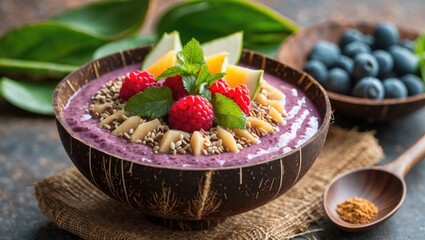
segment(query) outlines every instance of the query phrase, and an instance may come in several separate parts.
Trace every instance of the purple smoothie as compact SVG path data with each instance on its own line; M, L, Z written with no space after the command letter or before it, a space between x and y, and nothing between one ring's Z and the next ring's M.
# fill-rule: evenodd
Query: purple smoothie
M106 129L99 126L98 119L91 116L88 109L91 102L91 98L106 82L126 73L138 69L139 65L133 65L109 73L102 76L98 79L91 81L83 87L71 97L65 108L64 115L64 120L79 139L95 148L102 150L116 156L137 162L150 165L160 165L164 166L197 168L210 167L225 167L246 164L251 164L272 159L284 153L289 152L302 144L315 134L322 120L320 118L316 108L303 92L291 85L273 76L265 74L264 79L270 84L284 93L287 96L282 101L288 114L285 125L281 125L276 133L260 138L261 142L243 149L237 153L233 153L229 152L204 156L160 154L154 153L150 147L142 144L131 143L122 138L115 136Z

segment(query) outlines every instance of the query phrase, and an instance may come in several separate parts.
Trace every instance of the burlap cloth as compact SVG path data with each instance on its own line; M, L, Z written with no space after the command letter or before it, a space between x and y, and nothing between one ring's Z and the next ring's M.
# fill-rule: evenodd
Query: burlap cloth
M383 156L383 152L372 132L365 132L361 133L355 130L344 130L333 125L330 130L324 147L312 168L301 181L283 196L261 207L246 213L228 218L223 224L209 230L186 232L170 230L155 224L146 219L143 214L120 203L110 198L98 190L79 173L74 166L53 176L43 180L35 185L36 198L43 213L60 227L86 239L284 239L306 230L310 223L323 216L322 197L324 189L333 177L347 170L374 164Z

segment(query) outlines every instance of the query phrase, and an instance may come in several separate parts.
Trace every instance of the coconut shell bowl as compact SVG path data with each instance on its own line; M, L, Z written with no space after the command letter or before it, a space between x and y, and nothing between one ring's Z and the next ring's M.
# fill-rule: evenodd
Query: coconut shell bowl
M93 185L112 198L126 205L138 210L152 220L164 226L182 230L199 230L214 226L230 216L243 213L261 206L277 198L286 192L304 176L313 164L323 145L329 128L331 113L330 104L326 93L322 87L308 75L272 59L245 49L240 62L255 68L265 69L266 73L276 76L296 86L310 98L317 108L322 120L317 132L307 141L299 147L274 159L267 159L255 164L216 168L190 168L149 165L118 157L108 153L107 149L99 149L91 146L80 139L72 132L63 119L63 111L70 97L85 84L109 72L131 65L140 65L146 54L150 51L151 47L142 47L107 56L98 60L88 63L67 76L58 84L53 96L53 103L59 135L65 150L76 167Z
M408 115L425 106L425 92L419 95L411 96L404 98L391 98L379 100L359 98L327 91L331 104L332 109L350 118L364 120L368 122L389 122ZM343 22L327 21L307 28L288 38L281 46L278 53L277 59L297 69L302 69L309 53L317 41L322 40L338 43L344 31L349 28L355 28L365 34L371 34L378 23L364 22ZM416 39L420 34L416 31L401 27L397 27L400 35L400 39L408 39L412 40Z

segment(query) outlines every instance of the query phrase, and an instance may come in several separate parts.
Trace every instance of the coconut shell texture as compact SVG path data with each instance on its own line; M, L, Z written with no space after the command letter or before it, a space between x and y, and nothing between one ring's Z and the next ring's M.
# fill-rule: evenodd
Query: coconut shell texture
M210 227L220 222L226 217L242 213L261 206L282 195L298 182L311 167L323 146L329 127L331 114L329 101L323 88L308 75L255 52L244 50L240 63L256 68L265 69L266 72L299 87L312 101L318 109L322 122L316 134L299 148L276 159L268 159L256 164L222 168L194 169L176 168L147 165L114 156L101 149L97 149L86 144L73 133L63 120L63 110L70 97L87 82L95 79L102 75L125 66L140 63L151 48L144 47L113 54L89 63L83 66L63 79L58 85L53 96L53 103L60 138L67 153L72 161L81 173L96 187L111 197L140 211L163 225L184 230L196 230Z

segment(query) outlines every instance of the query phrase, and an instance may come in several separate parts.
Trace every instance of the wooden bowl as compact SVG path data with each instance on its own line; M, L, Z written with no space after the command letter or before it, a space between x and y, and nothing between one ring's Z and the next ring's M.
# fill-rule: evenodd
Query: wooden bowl
M63 79L58 85L53 96L53 104L60 138L67 153L80 172L95 186L111 197L140 211L165 226L186 230L193 230L206 228L217 224L226 217L242 213L263 205L285 193L301 179L311 167L324 143L330 123L330 104L325 91L319 84L306 74L255 52L244 50L241 63L257 68L265 69L268 74L274 75L300 88L316 105L322 121L316 134L298 148L275 159L267 159L257 164L218 168L188 168L146 165L112 155L103 149L98 149L86 143L77 137L63 120L63 112L66 105L71 96L86 83L114 70L131 65L140 64L150 48L146 47L134 49L111 55L89 63L83 66Z
M362 119L371 122L388 122L405 116L419 109L425 105L425 94L422 94L405 98L376 100L359 98L327 91L328 95L330 99L332 108L344 115L358 119ZM308 55L315 43L319 40L326 40L337 43L344 31L348 28L354 28L359 30L364 33L368 34L372 33L376 23L364 22L339 22L330 21L312 26L301 31L297 34L288 38L280 47L277 58L281 61L288 65L298 69L302 69ZM416 39L420 33L404 28L398 27L401 39Z

